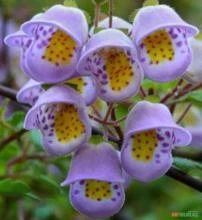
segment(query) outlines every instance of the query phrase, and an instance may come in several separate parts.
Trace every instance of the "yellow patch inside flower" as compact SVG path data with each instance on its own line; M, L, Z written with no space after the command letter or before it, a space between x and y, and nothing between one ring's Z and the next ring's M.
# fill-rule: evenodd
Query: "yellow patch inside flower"
M134 134L132 140L132 146L131 151L132 157L136 160L140 160L146 162L150 161L151 160L158 142L156 130L149 130L140 133Z
M57 140L61 143L64 144L70 141L74 140L78 138L83 134L85 133L85 129L84 125L81 120L77 109L71 104L61 104L57 106L57 109L55 113L55 132Z
M74 78L66 81L65 84L69 85L70 86L80 93L81 95L83 92L84 88L86 84L86 83L82 77L76 77L78 78Z
M56 65L56 66L61 65L66 65L70 63L72 58L74 55L76 48L76 42L68 35L63 31L61 30L56 30L58 31L54 32L51 38L42 58Z
M100 52L101 57L104 59L105 63L105 70L107 74L107 77L109 81L109 85L112 90L116 92L120 92L124 90L130 83L134 74L133 66L129 57L123 50L115 48L109 48L107 49L102 49Z
M170 36L167 31L163 30L160 30L153 33L147 37L143 40L143 44L150 59L150 63L152 64L156 64L164 62L173 60L175 53L172 43L172 40Z
M98 201L101 201L105 199L109 199L113 196L112 195L111 183L103 181L93 180L86 180L85 183L85 196L90 199Z

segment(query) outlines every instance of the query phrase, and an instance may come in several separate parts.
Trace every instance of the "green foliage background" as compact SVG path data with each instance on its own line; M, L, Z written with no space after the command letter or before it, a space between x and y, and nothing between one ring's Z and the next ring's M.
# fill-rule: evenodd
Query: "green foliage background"
M67 173L69 162L69 158L65 157L55 158L46 158L42 160L23 160L9 168L8 162L15 158L22 157L23 152L29 155L38 154L44 154L40 141L39 133L35 131L24 134L22 137L6 146L0 153L0 219L9 220L21 219L40 220L73 220L88 219L79 214L72 208L68 198L68 188L61 188L60 184L64 179ZM200 219L202 219L201 206L202 208L202 198L200 193L184 185L165 176L161 179L148 184L141 184L134 181L129 187L126 192L126 202L124 207L120 214L113 219L164 220L172 219L171 213L176 212L199 211ZM63 3L59 0L36 0L32 1L24 0L1 0L0 7L2 14L6 10L14 20L20 24L42 10L56 3ZM202 19L202 0L161 0L160 3L165 3L174 7L181 15L186 20L202 29L201 23ZM22 127L24 113L20 112L15 112L9 119L5 119L4 115L6 103L0 109L0 140L2 140L14 132L19 131ZM143 1L137 0L114 0L114 14L127 19L135 8L141 7ZM193 175L197 178L202 178L202 172L201 167L191 162L177 158L175 161L175 165L181 168L186 168L186 172ZM77 3L81 8L87 11L93 19L94 13L94 6L90 0L81 0ZM200 90L197 94L191 94L182 101L193 100L201 109L202 99L202 93ZM154 87L161 93L167 92L174 84L165 84L163 89L150 82L145 82L145 87ZM123 115L127 114L127 109L123 106L119 106L118 115ZM102 5L102 12L107 14L107 4ZM2 2L6 7L3 11Z

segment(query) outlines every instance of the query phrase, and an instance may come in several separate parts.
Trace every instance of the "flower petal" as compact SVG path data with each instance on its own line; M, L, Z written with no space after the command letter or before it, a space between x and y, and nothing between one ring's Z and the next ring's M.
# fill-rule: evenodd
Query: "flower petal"
M125 135L126 139L132 135L133 133L137 133L146 130L161 128L173 129L175 139L174 144L176 146L184 146L188 145L191 141L191 134L185 129L179 126L175 123L169 110L165 105L161 104L154 104L147 101L140 101L129 113L125 123L126 124L125 129Z
M93 78L91 77L85 77L79 76L81 77L76 77L68 80L64 83L66 84L73 88L84 98L85 102L87 105L91 105L95 100L97 96L96 84Z
M186 38L196 35L198 33L198 29L193 26L188 24L182 20L176 12L171 8L167 6L163 5L158 6L150 6L142 8L137 15L134 21L133 27L133 31L132 35L135 43L139 50L140 61L141 61L145 73L150 79L161 82L167 82L175 79L178 77L183 75L191 62L192 56L191 50Z
M91 133L91 129L89 119L87 114L85 110L85 105L83 101L79 95L72 89L66 86L56 86L51 88L42 94L36 103L29 111L26 116L24 125L26 129L39 128L43 135L43 142L46 149L50 154L56 155L60 155L69 153L76 150L78 147L89 139Z
M114 101L118 102L130 97L138 92L142 78L142 71L140 66L136 58L135 48L129 38L120 31L113 29L104 30L93 36L89 41L86 46L78 65L78 72L85 74L92 74L95 78L98 85L99 96L106 101Z
M97 180L87 180L89 179L85 180L77 181L71 184L70 189L70 200L73 206L80 212L90 217L101 218L103 218L108 217L113 215L119 211L123 205L125 197L124 190L122 184L118 183L114 183L101 181Z
M49 25L39 25L36 31L36 36L31 47L25 57L27 64L28 68L31 70L29 74L35 80L48 83L52 83L61 81L72 77L74 73L76 63L78 59L79 53L79 49L77 44L75 40L67 33L62 30Z
M167 28L165 29L161 29L147 36L142 42L139 46L140 60L144 69L145 73L150 79L161 82L167 82L173 80L182 75L183 75L190 64L192 59L192 54L188 43L187 38L183 29L177 28Z
M18 102L27 104L34 105L38 99L40 95L44 92L43 88L41 87L41 83L38 82L31 79L18 91L17 96L17 98Z
M159 129L146 130L132 135L126 141L125 139L125 144L122 149L121 156L123 168L127 171L126 172L136 179L143 182L147 182L155 179L165 174L172 164L172 156L171 154L173 142L172 133L172 129L159 128Z

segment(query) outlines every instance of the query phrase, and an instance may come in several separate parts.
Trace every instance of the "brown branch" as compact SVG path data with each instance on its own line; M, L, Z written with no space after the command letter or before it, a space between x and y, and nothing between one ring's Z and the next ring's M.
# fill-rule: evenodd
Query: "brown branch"
M193 152L188 152L176 150L173 150L172 155L173 153L173 156L184 158L196 161L202 161L202 152L197 153Z
M17 132L12 134L8 137L1 141L0 142L0 151L2 151L6 146L8 144L15 140L20 138L26 131L27 133L27 130L23 129L21 129L21 130Z
M109 7L108 5L109 9L108 15L109 17L109 28L112 28L113 22L112 24L113 20L113 0L109 0Z
M184 112L182 112L182 113L179 118L178 117L177 123L180 123L184 118L189 111L192 106L192 103L190 104L185 108Z
M191 187L192 188L201 192L202 192L202 181L196 179L191 176L189 176L189 175L174 167L171 167L167 173L166 175L178 181L179 181L184 184Z

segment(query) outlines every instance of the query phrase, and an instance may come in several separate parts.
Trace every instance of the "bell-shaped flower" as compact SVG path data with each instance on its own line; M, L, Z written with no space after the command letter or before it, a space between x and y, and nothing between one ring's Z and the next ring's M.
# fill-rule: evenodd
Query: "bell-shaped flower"
M200 150L202 150L202 126L197 126L199 127L192 127L188 128L188 130L191 134L192 136L192 140L190 144L189 145L189 146L197 148Z
M78 64L78 72L87 75L91 74L94 76L97 83L99 96L104 100L110 102L118 102L128 98L136 94L139 90L140 84L143 77L141 67L138 62L135 48L131 40L122 32L118 30L112 29L108 29L99 32L93 36L88 42L84 48L82 56Z
M90 145L86 144L76 152L73 158L70 169L68 175L66 179L61 185L63 186L70 185L70 195L69 193L70 200L75 209L84 214L90 217L97 218L105 218L111 216L115 214L120 210L123 205L125 197L123 183L122 171L120 161L116 150L112 148L112 146L106 143L103 143L99 145Z
M190 39L190 43L193 53L193 58L191 63L187 70L186 74L184 75L184 79L185 79L191 83L194 84L201 83L202 81L202 64L201 60L202 54L202 40L193 38Z
M165 174L172 164L172 156L171 151L174 146L185 146L189 144L191 140L191 135L188 131L183 128L179 126L174 122L171 114L166 106L162 104L153 104L146 101L141 101L133 108L126 119L126 123L124 135L124 143L122 147L121 154L121 159L123 167L127 173L137 180L144 182L147 182L155 179Z
M116 29L120 29L126 32L130 32L132 29L132 24L131 24L125 20L121 18L116 16L112 16L112 28ZM106 18L102 20L99 22L98 23L98 28L107 29L109 28L109 17L106 17ZM93 35L95 27L93 26L90 31L90 35Z
M26 83L24 84L22 88L18 91L17 96L17 100L18 102L31 105L31 106L34 105L40 96L44 91L44 89L42 87L40 82L35 81L31 79Z
M81 95L84 100L86 104L86 105L90 105L96 100L97 94L96 82L95 81L93 78L94 77L86 76L78 76L76 77L75 77L65 81L65 84L73 88Z
M36 18L24 23L22 26L22 30L26 33L34 38L33 42L31 46L26 54L25 60L27 67L28 65L29 73L28 71L29 76L37 81L49 83L53 83L62 81L70 78L74 75L77 61L80 56L80 51L83 45L86 41L88 36L88 27L86 19L82 11L79 9L71 7L67 7L60 5L55 5L42 14Z
M26 116L24 124L25 129L29 129L28 130L36 128L40 129L43 137L43 142L44 146L49 153L55 155L60 155L67 154L79 148L79 146L88 140L91 134L91 130L90 121L87 114L85 110L85 104L81 96L71 88L65 85L59 85L50 88L40 96L38 100L35 104L29 111Z
M188 38L193 36L198 33L198 29L182 20L178 14L174 10L168 6L164 5L160 5L158 6L150 6L142 8L138 13L135 18L133 25L132 35L134 42L138 49L139 55L140 60L145 73L147 77L153 80L160 82L167 82L175 79L178 77L183 75L191 62L192 58L192 54L190 46L187 40Z

